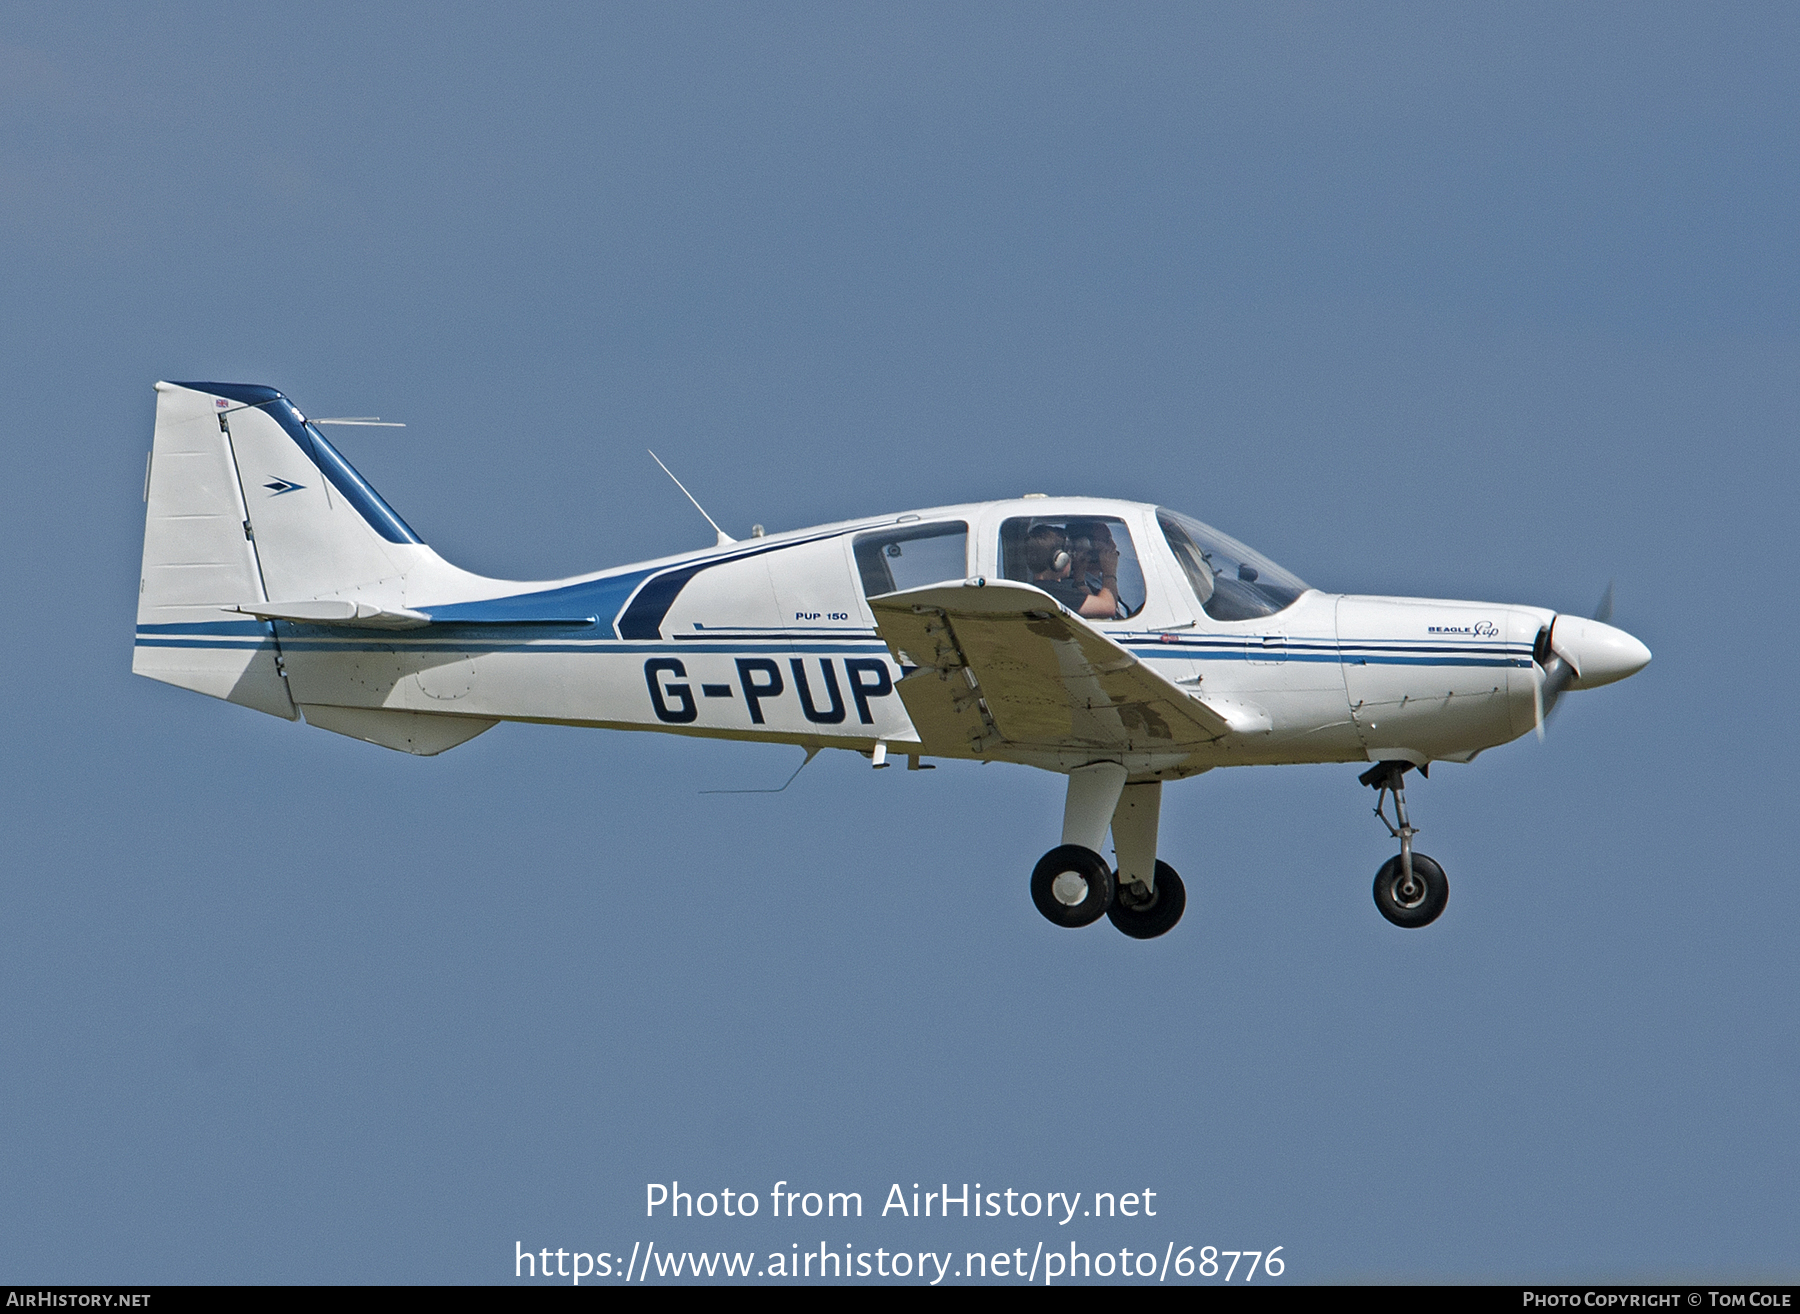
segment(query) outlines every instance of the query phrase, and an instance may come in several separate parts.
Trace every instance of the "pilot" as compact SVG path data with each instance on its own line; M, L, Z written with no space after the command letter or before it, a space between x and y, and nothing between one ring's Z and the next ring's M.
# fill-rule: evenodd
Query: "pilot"
M1025 562L1030 581L1069 609L1076 610L1088 600L1087 591L1081 584L1071 579L1074 561L1066 534L1056 525L1044 523L1033 526L1027 534L1024 543Z
M1121 603L1117 574L1119 551L1105 522L1098 520L1069 521L1067 531L1072 559L1069 575L1082 593L1075 610L1089 619L1120 619L1128 613Z
M1031 582L1048 593L1066 608L1090 619L1115 619L1125 614L1118 597L1117 570L1118 552L1105 522L1093 520L1071 521L1066 532L1051 523L1034 526L1025 538L1025 559Z

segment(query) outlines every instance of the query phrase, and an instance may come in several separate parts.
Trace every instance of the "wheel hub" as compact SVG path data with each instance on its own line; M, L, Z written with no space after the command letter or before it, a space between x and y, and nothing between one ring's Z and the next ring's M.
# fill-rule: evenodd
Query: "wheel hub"
M1429 857L1415 852L1409 855L1404 852L1386 861L1377 871L1372 891L1377 908L1390 923L1403 928L1417 928L1431 924L1442 914L1448 898L1448 881L1440 865ZM1410 873L1405 869L1409 856L1411 869Z
M1121 902L1135 911L1147 911L1157 903L1156 895L1142 881L1134 881L1129 884L1121 886L1117 896Z
M1064 871L1056 876L1051 886L1052 893L1059 903L1069 907L1077 906L1085 900L1088 894L1088 882L1073 871Z

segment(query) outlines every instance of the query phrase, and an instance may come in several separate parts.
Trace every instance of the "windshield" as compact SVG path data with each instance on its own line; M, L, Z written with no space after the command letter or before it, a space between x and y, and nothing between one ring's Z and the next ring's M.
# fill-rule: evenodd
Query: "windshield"
M1204 524L1160 507L1156 516L1167 541L1207 615L1217 620L1246 620L1272 615L1293 603L1308 587L1304 582L1246 546Z

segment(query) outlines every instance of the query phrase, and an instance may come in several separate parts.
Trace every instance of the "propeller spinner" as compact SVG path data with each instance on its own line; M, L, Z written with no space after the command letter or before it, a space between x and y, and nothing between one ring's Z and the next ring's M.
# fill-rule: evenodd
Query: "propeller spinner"
M1624 679L1650 663L1652 652L1634 636L1607 623L1613 612L1614 590L1610 582L1591 620L1560 614L1539 631L1533 653L1534 704L1537 737L1543 740L1545 723L1559 696L1570 689L1593 688Z

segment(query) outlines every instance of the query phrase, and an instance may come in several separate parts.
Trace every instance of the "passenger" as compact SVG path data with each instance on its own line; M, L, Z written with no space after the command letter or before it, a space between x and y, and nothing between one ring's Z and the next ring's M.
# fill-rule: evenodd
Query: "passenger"
M1082 597L1075 608L1082 616L1092 619L1119 619L1128 614L1121 602L1117 574L1120 553L1105 522L1098 520L1069 521L1067 531L1072 559L1070 571L1073 582L1080 587Z

